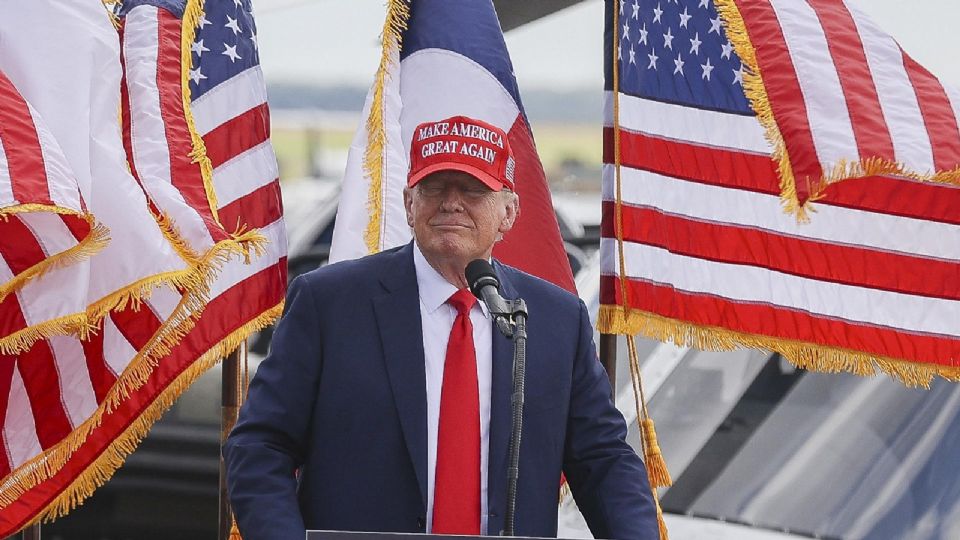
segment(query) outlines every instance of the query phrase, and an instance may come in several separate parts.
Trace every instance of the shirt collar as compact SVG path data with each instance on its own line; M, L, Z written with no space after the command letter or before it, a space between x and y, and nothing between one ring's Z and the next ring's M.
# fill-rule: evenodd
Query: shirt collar
M414 240L414 263L420 299L428 313L433 313L449 299L458 289L450 283L429 264L416 242ZM486 305L478 301L477 303L480 307L484 316L489 317Z

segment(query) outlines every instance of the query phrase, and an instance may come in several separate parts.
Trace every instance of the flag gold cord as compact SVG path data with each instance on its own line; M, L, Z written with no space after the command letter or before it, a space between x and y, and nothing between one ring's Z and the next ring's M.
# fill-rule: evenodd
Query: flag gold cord
M671 480L658 445L652 420L648 414L640 376L639 360L633 336L626 335L630 366L640 438L653 502L655 507L660 539L665 540L669 538L660 503L657 488L671 485ZM615 186L615 226L621 295L620 302L623 309L629 314L628 288L626 284L626 268L624 255L621 164L619 95L620 91L619 67L619 50L620 46L618 1L610 2L613 9L613 43L611 48L613 84L613 131ZM602 330L604 326L598 318L598 325Z

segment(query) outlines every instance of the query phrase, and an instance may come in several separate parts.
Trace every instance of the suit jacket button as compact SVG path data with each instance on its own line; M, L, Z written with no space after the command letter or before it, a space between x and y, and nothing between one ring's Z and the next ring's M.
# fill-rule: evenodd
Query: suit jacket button
M418 529L423 530L425 530L425 518L423 517L418 517L417 520L417 525Z

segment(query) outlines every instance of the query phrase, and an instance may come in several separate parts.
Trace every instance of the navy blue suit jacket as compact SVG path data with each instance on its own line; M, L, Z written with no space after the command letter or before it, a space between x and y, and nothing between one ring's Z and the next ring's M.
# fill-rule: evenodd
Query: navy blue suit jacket
M245 540L303 540L305 529L423 532L426 526L427 446L425 371L417 284L411 244L362 259L331 265L298 277L291 285L284 314L273 338L271 353L258 368L239 419L224 448L230 498ZM558 489L562 470L593 534L599 538L657 539L656 520L644 464L625 441L626 425L611 400L608 380L596 356L586 307L575 296L551 284L495 262L504 298L523 297L529 308L526 389L516 521L517 536L556 536ZM490 430L489 435L488 532L495 535L502 529L506 495L507 448L511 426L512 343L494 330Z

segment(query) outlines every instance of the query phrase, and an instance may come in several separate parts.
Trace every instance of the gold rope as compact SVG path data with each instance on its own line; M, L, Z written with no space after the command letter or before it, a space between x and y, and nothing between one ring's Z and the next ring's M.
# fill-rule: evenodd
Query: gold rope
M634 387L635 403L637 409L638 429L640 430L646 464L650 483L652 488L663 487L668 487L672 485L672 481L657 440L654 422L649 413L642 382L637 349L633 335L626 336L628 349L632 383Z
M650 338L705 350L724 351L744 348L762 349L779 353L797 367L820 372L848 372L863 376L873 375L879 370L885 372L908 386L927 388L935 375L954 382L960 382L960 359L951 359L949 364L918 363L905 360L871 354L860 351L767 336L738 332L724 328L698 325L635 309L627 312L619 306L601 305L599 320L613 332L645 335Z
M653 423L647 414L645 398L640 380L639 361L633 337L628 334L627 341L630 365L641 445L657 518L660 539L665 540L669 538L660 503L657 488L661 486L669 486L671 482L653 430ZM619 79L619 53L620 47L619 24L619 7L617 2L613 2L613 44L612 48L613 102L613 131L615 186L615 230L617 246L622 309L630 311L629 293L627 285L624 251L622 212L622 186L620 140ZM611 329L598 318L598 327L605 333L609 333Z
M381 244L384 191L386 132L384 121L384 92L392 57L400 51L403 32L407 27L410 11L408 0L390 0L387 6L387 12L382 33L382 50L380 62L375 78L373 96L369 113L366 123L367 143L364 155L363 169L370 179L368 198L369 221L364 234L364 240L369 253L374 253L380 250Z
M127 455L133 452L153 424L196 379L242 343L248 335L273 323L282 313L283 306L281 302L240 327L204 353L167 386L158 396L118 437L111 441L102 453L40 512L25 524L24 528L43 521L51 521L66 514L78 506L100 486L107 482L113 474L123 463ZM21 483L11 486L9 480L5 480L0 491L0 509L7 507L29 489L35 487L36 483L31 484ZM81 445L89 431L78 428L68 436L75 439L82 430ZM96 419L90 418L84 424L92 423L99 424L101 416L104 412L102 408L96 412Z

